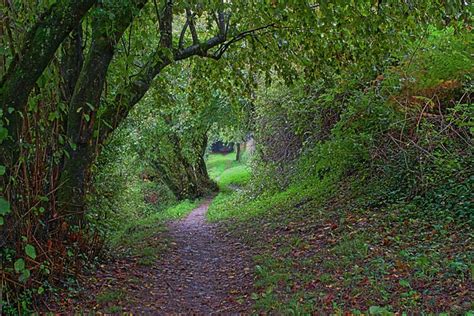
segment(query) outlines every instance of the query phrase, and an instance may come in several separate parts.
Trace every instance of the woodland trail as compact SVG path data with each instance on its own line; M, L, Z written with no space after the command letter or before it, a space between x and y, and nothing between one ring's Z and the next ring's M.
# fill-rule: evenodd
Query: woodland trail
M105 283L98 287L101 293L104 288L113 294L118 288L122 296L119 302L114 302L114 307L123 312L154 314L180 313L194 314L233 313L250 311L251 301L250 296L252 288L252 269L249 251L235 239L221 232L216 225L206 222L205 215L212 199L207 199L184 219L168 223L167 235L170 239L170 247L152 266L141 266L134 261L122 260L114 264L113 271L99 271L96 277L97 281ZM108 310L103 304L95 304L91 301L97 293L89 293L87 306L95 305L91 310Z
M160 269L156 276L160 291L157 299L161 303L156 305L158 311L169 312L194 313L233 312L242 312L248 310L252 279L249 259L241 245L217 232L216 227L206 222L205 216L211 200L206 200L203 204L194 210L183 220L174 222L169 224L169 234L173 241L172 248L159 265ZM168 288L163 292L163 282Z

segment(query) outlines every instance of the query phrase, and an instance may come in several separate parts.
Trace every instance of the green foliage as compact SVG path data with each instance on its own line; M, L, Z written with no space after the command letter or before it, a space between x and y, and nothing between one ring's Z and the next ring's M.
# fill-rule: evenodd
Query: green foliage
M270 88L259 91L256 113L260 124L256 134L258 155L253 159L250 183L245 192L219 194L209 208L209 220L232 219L237 231L244 230L250 234L245 240L260 247L262 255L257 258L257 292L252 295L257 310L263 312L304 311L349 311L354 304L335 293L350 288L349 297L366 297L357 310L368 310L370 314L387 315L398 310L428 311L434 308L425 298L454 281L465 288L472 251L465 248L465 239L455 241L453 232L471 235L473 215L472 194L472 102L470 98L472 62L467 62L472 34L430 30L431 35L418 43L408 43L403 47L411 54L403 54L399 63L386 69L381 78L363 84L357 74L346 73L328 78L323 83L301 80L288 88L277 82ZM302 140L297 140L292 159L279 163L281 148L289 148L288 137L278 137L279 129L302 135ZM309 280L320 279L324 286L310 282L304 284L300 274L309 270L318 275L308 276ZM468 310L466 303L461 306L453 306L453 313ZM302 287L308 289L304 294L296 290ZM433 287L420 287L430 281ZM394 74L403 74L393 82ZM396 248L400 253L389 254ZM293 238L301 242L292 244ZM395 271L405 276L400 278Z
M175 2L170 16L154 1L104 1L83 13L76 26L85 33L79 46L90 69L78 62L70 69L64 69L67 53L66 40L58 51L48 46L60 34L41 28L45 18L58 16L67 1L9 1L3 13L7 35L0 38L2 61L0 94L29 80L31 88L22 90L27 99L15 108L3 108L0 126L0 169L2 196L0 200L1 263L8 277L8 313L28 312L32 295L48 289L45 275L64 275L63 269L88 262L102 246L102 237L108 246L119 246L130 234L141 248L144 265L152 263L160 245L146 242L163 228L162 221L184 216L195 202L184 202L175 207L177 199L201 196L216 188L202 167L208 137L240 142L252 128L259 148L249 167L232 162L209 161L210 174L218 181L222 191L209 210L210 219L238 218L242 220L284 210L298 210L308 203L322 203L336 197L344 183L362 207L400 210L400 217L408 220L425 216L439 221L441 226L472 219L472 66L472 34L469 27L473 7L461 1L368 1L304 3L296 1L190 1ZM275 300L277 296L271 287L259 296L282 312L303 313L311 311L312 302L300 304L300 300L310 299L301 291L288 301L289 307ZM43 68L8 72L31 58L23 58L25 49L51 54ZM429 258L419 257L416 265L420 275L432 276ZM52 266L28 270L30 262L46 256ZM455 261L451 267L452 273L465 272L464 261ZM192 10L198 37L186 19L187 10ZM364 248L362 243L347 243L338 250ZM39 42L25 42L30 30L41 37ZM79 80L65 80L70 71L80 73ZM217 11L223 11L225 30L220 28ZM407 292L406 300L416 303L416 293ZM218 34L211 42L221 44L209 48L207 40ZM199 184L192 183L197 174L204 175ZM175 21L168 32L164 31L167 21ZM65 243L50 246L51 239ZM87 212L80 207L87 198ZM63 95L71 87L72 98ZM8 134L7 126L19 131ZM42 285L33 290L28 283ZM67 253L63 259L55 254ZM165 47L171 34L170 47Z
M25 264L24 260L20 258L21 259L16 260L14 264L15 271L18 273L24 270L25 268Z
M9 213L10 211L10 206L9 202L4 199L5 198L0 197L0 213L1 215L5 215Z
M399 87L414 91L418 90L433 88L447 81L465 81L464 76L471 74L474 67L474 63L471 57L473 53L473 36L471 32L467 32L456 30L452 27L440 30L433 27L429 27L424 36L410 47L408 57L402 57L401 65L397 67L393 67L387 74L386 79L383 85L392 89Z
M4 216L10 213L10 204L2 197L0 197L0 226L4 224Z
M34 246L30 244L27 244L25 247L25 251L26 255L30 257L32 260L36 259L37 253L36 255L36 250Z

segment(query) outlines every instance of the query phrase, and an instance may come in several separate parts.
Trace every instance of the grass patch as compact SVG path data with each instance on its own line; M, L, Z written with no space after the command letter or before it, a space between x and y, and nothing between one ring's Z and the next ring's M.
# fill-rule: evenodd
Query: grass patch
M227 204L237 199L241 196L240 192L236 192L236 187L243 188L250 182L251 175L251 171L249 167L242 162L235 161L235 154L229 154L225 155L217 154L213 154L208 157L207 163L208 171L211 178L216 181L220 189L220 193L215 197L211 204L207 213L208 219L213 220L221 219L223 214L222 210L226 209Z
M122 229L112 236L110 240L110 244L111 248L116 250L115 254L125 254L139 257L139 263L146 266L154 263L159 255L164 252L168 245L168 241L163 233L166 231L166 222L170 220L174 220L182 218L189 214L194 208L198 207L201 202L200 200L194 201L185 200L173 206L158 212L151 214L144 218L125 224Z
M222 172L217 180L218 184L221 189L224 189L231 185L238 186L243 186L247 184L250 179L251 174L249 166L241 165L237 165L227 169Z
M449 221L433 223L431 219L425 217L423 212L413 212L409 221L401 215L404 211L398 206L379 208L363 208L352 200L350 189L336 190L324 198L294 204L296 200L307 195L290 196L286 199L278 197L278 204L268 204L268 208L252 214L252 220L234 221L230 227L237 235L244 231L246 236L242 240L261 254L255 258L256 289L253 296L256 312L275 313L308 313L317 311L321 313L342 312L364 313L368 311L383 310L394 312L407 311L417 312L428 311L443 311L455 313L473 309L473 302L469 300L469 288L474 250L469 241L473 236L467 223ZM241 201L241 205L227 212L237 219L248 218L247 215L236 215L250 205L255 205L256 201ZM443 230L460 232L458 234L442 234ZM270 203L273 198L267 197L265 201ZM227 202L217 200L218 204Z
M125 295L124 291L120 289L116 290L115 290L108 289L98 294L96 298L96 302L100 304L115 302L122 300L125 296Z
M210 154L207 159L206 163L207 165L209 175L211 179L218 180L219 176L226 170L236 166L240 166L242 163L235 160L235 154L231 153L229 154Z
M289 208L299 208L309 201L319 200L323 200L331 194L334 184L326 178L318 182L313 182L309 181L292 185L286 190L274 193L272 192L266 192L254 198L241 194L220 194L213 202L210 206L208 212L208 216L209 220L214 221L228 219L245 220L262 215L277 210L281 210Z
M366 258L368 254L369 245L365 242L366 238L363 236L344 236L337 244L336 246L332 248L332 252L341 260L339 264L352 264L354 261Z

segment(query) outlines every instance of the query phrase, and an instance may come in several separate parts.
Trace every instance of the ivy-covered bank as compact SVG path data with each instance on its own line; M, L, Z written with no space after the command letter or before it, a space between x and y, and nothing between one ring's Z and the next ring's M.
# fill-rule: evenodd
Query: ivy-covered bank
M472 33L459 34L453 30L440 31L432 28L426 38L407 48L407 53L399 56L398 62L365 86L349 75L334 78L335 87L327 79L316 82L300 81L289 88L280 82L260 92L256 101L256 139L258 156L252 159L252 178L244 191L220 193L211 206L207 217L212 221L225 221L229 229L255 250L256 275L255 310L260 312L295 313L319 312L388 314L396 312L467 313L473 309L472 292L474 250L473 245L473 167L472 42Z

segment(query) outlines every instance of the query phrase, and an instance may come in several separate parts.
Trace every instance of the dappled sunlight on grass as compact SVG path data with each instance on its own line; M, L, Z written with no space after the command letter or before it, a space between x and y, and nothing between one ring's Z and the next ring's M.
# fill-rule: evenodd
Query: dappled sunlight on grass
M243 187L250 181L251 175L250 167L241 162L235 161L235 155L231 154L225 155L216 154L218 155L210 155L207 163L210 176L218 183L221 192L215 197L210 206L207 215L210 220L215 220L222 217L222 213L221 211L223 205L225 207L226 203L242 195L234 190L238 187Z
M241 165L241 163L235 160L235 156L234 152L229 154L209 154L206 164L207 164L208 171L210 178L217 181L221 174L228 169L232 168L232 167Z

